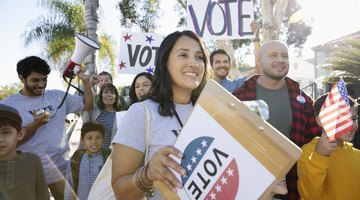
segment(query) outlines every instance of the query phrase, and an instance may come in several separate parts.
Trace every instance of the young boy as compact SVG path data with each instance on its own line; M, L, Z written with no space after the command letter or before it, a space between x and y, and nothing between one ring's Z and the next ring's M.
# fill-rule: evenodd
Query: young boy
M353 121L353 126L351 131L339 136L332 140L327 136L324 130L321 137L317 137L307 144L302 147L303 154L297 164L298 172L298 183L297 187L302 198L306 200L329 200L343 200L360 199L360 192L359 188L360 182L360 151L353 147L352 143L350 143L353 139L358 126L358 119L357 110L358 105L355 100L349 97L352 117ZM322 127L322 125L319 119L319 112L328 94L325 94L317 99L314 104L317 123Z
M80 200L87 200L91 188L94 182L105 162L111 151L110 149L102 148L103 142L104 142L105 128L102 124L94 121L90 122L84 123L81 130L81 142L85 147L85 149L79 149L75 151L70 160L67 169L67 176L66 174L67 185L64 192L65 200L76 199L76 195Z
M17 199L40 200L50 199L42 165L39 157L35 154L16 151L18 141L24 137L25 133L25 129L22 128L22 119L16 109L0 103L0 199Z

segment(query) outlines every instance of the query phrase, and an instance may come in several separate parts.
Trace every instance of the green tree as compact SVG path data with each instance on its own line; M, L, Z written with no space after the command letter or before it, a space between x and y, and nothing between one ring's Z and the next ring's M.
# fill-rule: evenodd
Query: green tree
M12 94L14 94L20 91L22 87L22 84L19 82L15 83L14 83L7 85L0 86L0 100L1 100Z
M27 26L27 28L23 35L25 42L25 47L37 42L44 46L44 55L56 69L62 71L73 52L75 45L75 41L74 36L76 32L84 34L86 32L85 23L84 5L82 1L79 0L72 2L64 0L42 0L41 4L48 12L48 14L40 16L36 19L31 21ZM108 35L104 34L100 34L99 39L99 43L101 47L99 51L100 59L107 58L110 60L112 68L115 66L115 62L113 49L114 43ZM95 71L93 69L89 69L91 73Z
M120 21L123 26L127 28L131 28L134 27L138 28L143 32L153 32L156 30L157 26L156 20L159 18L159 12L160 0L121 0L117 5L118 8L122 17L121 17Z
M339 76L342 76L346 83L360 83L360 39L348 39L345 44L338 46L335 51L330 57L327 65L323 66L324 69L333 70L335 71L329 76L324 78L323 84L328 83L335 83L339 81Z

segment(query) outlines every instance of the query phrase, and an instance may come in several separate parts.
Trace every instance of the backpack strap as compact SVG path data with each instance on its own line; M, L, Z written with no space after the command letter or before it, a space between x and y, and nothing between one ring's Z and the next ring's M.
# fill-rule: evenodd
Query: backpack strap
M80 163L84 154L86 151L86 149L79 149L75 151L71 158L71 170L73 179L74 187L74 192L77 194L79 179L79 173Z
M104 165L108 157L111 153L111 149L107 148L102 148L103 163Z

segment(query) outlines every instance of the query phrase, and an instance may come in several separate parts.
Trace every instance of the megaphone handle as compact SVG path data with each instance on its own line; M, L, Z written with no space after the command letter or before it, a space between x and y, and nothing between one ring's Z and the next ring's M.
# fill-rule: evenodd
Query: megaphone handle
M81 68L77 65L76 65L73 70L73 75L76 75L77 73L80 69Z

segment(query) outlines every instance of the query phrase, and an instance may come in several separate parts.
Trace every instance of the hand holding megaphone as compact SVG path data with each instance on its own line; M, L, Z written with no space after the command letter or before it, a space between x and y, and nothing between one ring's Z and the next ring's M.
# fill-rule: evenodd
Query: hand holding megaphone
M79 78L79 80L80 78L85 85L87 83L90 82L90 74L88 70L85 69L87 68L76 66L73 71L74 71Z
M87 56L92 52L95 50L100 48L99 44L93 40L85 36L78 33L75 33L75 49L71 58L67 64L63 73L64 76L70 78L77 74L74 70L78 70L86 57Z

